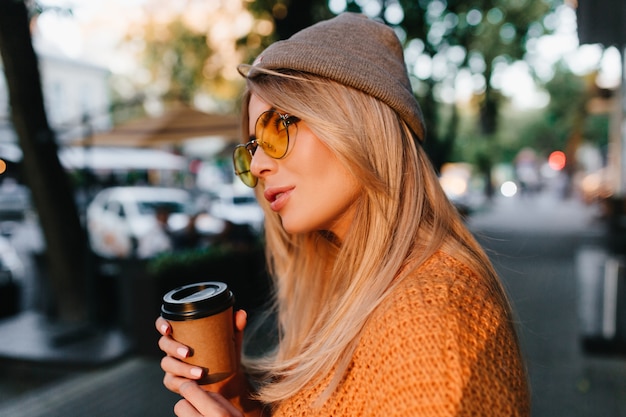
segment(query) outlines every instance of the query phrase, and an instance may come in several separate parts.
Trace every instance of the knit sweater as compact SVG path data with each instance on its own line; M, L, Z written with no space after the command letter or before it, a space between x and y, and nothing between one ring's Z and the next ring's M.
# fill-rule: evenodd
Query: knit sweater
M320 408L313 408L313 402L332 378L330 374L318 385L309 387L276 407L272 415L276 417L321 416L386 416L411 416L428 417L463 416L516 417L530 415L529 395L526 375L512 323L488 288L486 282L450 256L438 252L397 286L367 321L350 365L337 389Z

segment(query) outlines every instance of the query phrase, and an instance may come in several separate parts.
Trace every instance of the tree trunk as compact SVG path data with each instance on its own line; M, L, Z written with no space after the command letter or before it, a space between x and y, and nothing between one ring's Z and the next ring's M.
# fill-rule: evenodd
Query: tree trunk
M426 137L424 138L423 147L431 162L435 170L439 173L443 164L449 161L456 137L457 127L455 117L450 124L446 124L447 128L446 132L442 134L437 127L442 123L440 113L438 109L439 105L436 100L434 94L434 89L435 83L431 80L426 80L429 86L427 94L419 100L423 115L426 127Z
M317 0L293 0L285 2L286 12L284 15L278 15L270 10L270 12L274 17L278 38L282 40L289 38L295 33L303 29L312 25L318 21L332 17L325 1ZM279 3L276 3L275 8Z
M44 104L37 58L33 49L26 6L22 0L0 0L0 51L8 87L12 119L23 153L23 168L24 178L31 191L34 204L38 214L46 246L45 258L52 296L54 314L51 318L65 322L84 322L88 317L86 308L87 282L86 267L87 239L80 222L69 179L60 163L55 136L47 121Z
M484 74L486 83L484 97L480 107L480 123L481 133L486 136L492 136L497 130L498 113L499 105L496 94L491 85L492 69L494 57L485 57L488 64Z

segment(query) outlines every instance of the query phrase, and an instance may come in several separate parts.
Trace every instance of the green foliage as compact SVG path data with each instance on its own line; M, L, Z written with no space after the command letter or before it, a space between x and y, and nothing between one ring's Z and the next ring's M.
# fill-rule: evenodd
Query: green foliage
M509 106L502 106L500 128L497 133L497 141L500 146L499 160L508 162L512 161L519 150L528 147L534 149L539 154L545 156L555 150L567 150L578 138L603 148L608 144L609 126L609 114L588 114L587 107L589 100L593 97L595 80L594 74L585 77L574 74L564 65L560 64L555 67L555 76L543 86L550 96L550 102L545 108L522 111L516 110Z
M192 103L195 97L205 95L219 108L226 111L233 111L243 84L243 78L233 76L237 63L247 62L271 42L272 37L260 34L255 29L238 39L211 39L211 27L192 27L183 16L175 16L167 22L151 19L135 30L129 30L126 41L135 44L149 76L143 79L141 88L145 96L162 97Z
M405 18L400 25L406 31L408 39L419 38L426 43L427 51L433 54L452 45L460 45L468 51L478 51L487 58L494 58L501 55L506 55L519 60L525 50L525 41L548 31L542 23L543 18L561 2L552 0L533 1L529 0L481 0L459 1L402 0L400 3L404 11ZM380 15L384 18L384 9Z
M271 285L265 262L264 252L263 248L259 242L251 242L246 246L218 245L203 249L194 249L164 254L150 260L147 266L148 273L157 289L157 293L162 294L174 288L191 283L206 281L219 281L227 283L235 295L236 308L245 308L248 312L264 307L270 298Z
M229 247L217 245L219 246L211 246L207 248L196 248L187 250L165 253L161 254L150 260L148 264L148 272L156 276L169 273L172 271L179 271L183 265L187 267L201 263L210 263L228 256L233 251Z
M574 121L586 113L585 106L590 97L590 85L595 81L591 80L587 81L583 78L574 74L562 63L556 66L554 77L543 86L550 95L550 103L547 109L547 114L553 121L562 123L572 125Z
M550 103L535 123L529 124L525 134L525 141L524 146L530 146L536 149L547 153L557 149L564 150L568 147L568 143L574 135L582 135L585 140L601 146L607 143L608 137L608 114L588 115L587 106L594 93L595 74L585 77L577 76L563 65L557 65L555 75L549 82L544 85L551 98Z
M145 28L145 49L144 56L146 67L150 69L154 80L169 79L168 94L187 102L192 98L194 92L203 87L205 80L204 66L206 61L212 53L207 44L206 34L193 32L179 17L170 22L165 28L158 24L152 23ZM211 81L218 82L221 80L215 78Z
M494 149L494 143L497 139L499 112L505 102L502 96L492 88L490 82L493 71L498 62L510 63L523 58L528 40L549 33L551 29L544 24L545 17L563 2L556 0L480 0L460 1L400 0L404 13L404 19L399 25L406 34L407 40L418 39L423 43L424 53L435 59L443 59L446 63L445 73L432 73L431 80L421 81L430 90L420 98L421 105L428 108L437 108L441 100L433 89L444 83L451 83L463 68L485 79L485 90L477 96L478 118L474 119L478 129L473 136L474 140L490 140L487 149ZM429 133L427 149L436 166L453 157L452 151L459 155L459 147L450 144L459 128L454 118L451 123L439 118L440 112L432 111L425 114ZM481 159L495 157L492 152L480 152ZM385 14L383 9L379 15L384 19ZM456 47L454 54L449 53ZM414 63L408 62L410 68Z
M587 116L583 131L583 137L589 142L601 148L605 148L608 146L610 131L610 118L609 114L595 114Z

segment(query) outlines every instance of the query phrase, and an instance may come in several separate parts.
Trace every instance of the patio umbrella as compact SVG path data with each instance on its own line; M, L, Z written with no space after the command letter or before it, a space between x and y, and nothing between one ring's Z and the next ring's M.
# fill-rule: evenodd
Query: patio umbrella
M168 106L161 114L127 122L115 127L109 131L94 134L79 141L78 145L89 146L117 146L140 147L161 147L169 145L179 145L188 140L218 138L222 141L231 142L239 141L240 131L240 120L236 115L228 114L211 114L199 111L183 104L176 104Z
M59 158L61 162L66 169L83 169L88 168L96 170L180 170L187 168L188 162L186 158L163 150L148 148L110 147L92 147L88 149L81 147L70 147L59 150Z

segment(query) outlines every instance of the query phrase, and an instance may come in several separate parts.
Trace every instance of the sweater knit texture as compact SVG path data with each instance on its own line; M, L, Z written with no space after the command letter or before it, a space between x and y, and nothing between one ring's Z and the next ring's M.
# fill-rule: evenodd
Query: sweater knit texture
M364 327L361 338L350 365L339 386L321 407L313 407L315 400L324 390L333 375L328 375L321 384L309 387L276 407L272 415L290 417L307 416L412 416L429 417L462 416L516 417L530 416L530 403L526 372L523 365L513 325L483 279L475 275L466 267L448 255L437 253L397 286L375 311Z

